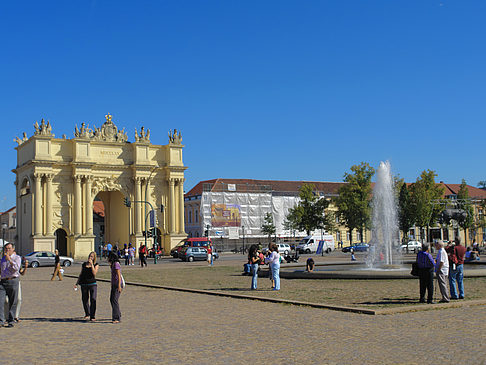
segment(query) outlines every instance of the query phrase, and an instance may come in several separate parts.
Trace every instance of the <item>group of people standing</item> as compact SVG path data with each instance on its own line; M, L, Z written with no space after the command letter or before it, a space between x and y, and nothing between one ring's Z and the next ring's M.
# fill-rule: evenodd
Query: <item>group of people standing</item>
M258 272L260 265L267 264L269 265L269 276L272 282L272 290L280 291L280 278L279 274L280 270L281 257L278 252L278 248L276 244L271 243L268 250L264 256L258 245L255 244L250 246L248 256L248 263L251 267L251 272L252 276L251 287L252 291L257 289Z
M417 255L417 263L420 286L420 302L432 304L434 292L434 272L436 275L438 284L441 295L440 303L447 303L451 300L464 299L464 285L463 281L464 271L464 260L466 252L466 248L461 245L460 237L455 237L455 244L451 244L446 247L440 239L434 243L437 253L435 260L429 251L429 247L426 243L422 245L422 249ZM449 284L449 290L447 287L447 281ZM424 297L427 291L427 299Z
M96 262L97 257L95 252L91 252L88 257L88 261L84 262L79 276L73 288L77 290L78 284L81 288L83 308L85 313L84 319L92 322L96 321L97 282L96 281L96 276L100 265ZM112 323L119 323L121 319L121 313L119 303L119 298L122 291L123 281L121 273L121 267L119 261L118 255L112 252L108 256L108 263L110 264L111 272L111 283L110 302L112 309Z

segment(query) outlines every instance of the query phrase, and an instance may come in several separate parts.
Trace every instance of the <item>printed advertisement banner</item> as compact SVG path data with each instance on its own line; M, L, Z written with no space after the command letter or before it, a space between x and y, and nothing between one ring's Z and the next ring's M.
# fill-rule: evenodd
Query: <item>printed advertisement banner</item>
M240 206L235 204L211 204L211 225L214 227L238 227L241 225Z

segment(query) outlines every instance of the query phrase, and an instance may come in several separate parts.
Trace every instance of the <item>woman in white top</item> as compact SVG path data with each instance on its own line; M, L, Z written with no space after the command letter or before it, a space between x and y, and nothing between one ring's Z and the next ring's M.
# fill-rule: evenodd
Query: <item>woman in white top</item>
M278 247L273 242L270 246L270 249L271 253L266 259L265 257L265 262L269 264L272 268L270 272L271 272L273 279L274 285L273 290L280 290L280 280L279 276L280 262L280 256L278 252Z

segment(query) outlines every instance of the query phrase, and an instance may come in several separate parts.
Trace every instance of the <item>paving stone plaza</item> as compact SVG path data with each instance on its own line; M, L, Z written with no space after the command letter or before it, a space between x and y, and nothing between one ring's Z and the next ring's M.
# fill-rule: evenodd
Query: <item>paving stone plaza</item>
M392 364L457 363L458 353L463 364L485 363L486 359L484 324L486 320L485 306L476 306L374 316L298 306L146 288L129 285L121 295L122 323L111 324L111 308L109 302L109 283L98 282L97 323L87 323L82 320L83 313L79 291L72 290L75 279L67 277L62 281L49 281L52 268L29 269L22 281L23 302L21 316L23 320L13 328L0 328L1 337L4 343L0 355L15 359L17 363L49 363L120 364L143 363L182 364L241 364L255 361L267 364ZM75 275L79 272L79 264L66 271ZM109 267L103 266L100 271L107 271Z

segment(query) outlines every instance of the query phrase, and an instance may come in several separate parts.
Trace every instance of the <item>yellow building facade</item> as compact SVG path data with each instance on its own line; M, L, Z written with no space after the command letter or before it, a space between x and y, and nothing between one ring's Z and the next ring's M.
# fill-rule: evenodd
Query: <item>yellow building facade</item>
M17 138L17 167L12 171L16 174L17 236L18 251L24 254L33 251L59 249L61 253L80 259L85 258L94 249L93 218L93 200L102 200L105 211L105 224L104 241L120 245L130 242L138 247L146 242L149 248L153 245L152 238L146 239L143 234L152 209L160 244L166 253L186 236L184 226L184 196L183 189L185 168L182 158L182 135L175 130L169 132L169 143L165 145L155 145L150 143L150 131L143 128L135 131L135 141L130 143L124 129L120 130L112 120L112 116L107 114L101 128L89 128L83 123L75 127L74 138L55 138L50 122L34 123L34 135L28 138L25 132L22 139ZM126 197L132 202L130 208L124 205Z

